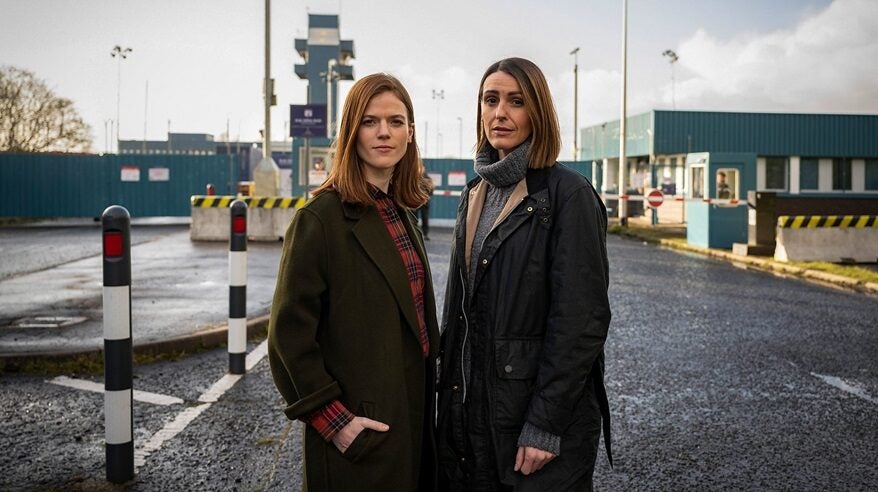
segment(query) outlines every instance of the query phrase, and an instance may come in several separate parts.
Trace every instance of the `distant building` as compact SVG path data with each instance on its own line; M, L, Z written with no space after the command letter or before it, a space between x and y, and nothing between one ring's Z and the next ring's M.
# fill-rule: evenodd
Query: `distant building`
M217 147L218 143L214 141L213 135L200 133L168 133L168 139L163 141L153 140L120 140L119 145L119 154L150 154L173 155L212 155L217 153Z
M262 158L262 142L215 141L213 135L202 133L168 133L168 140L121 140L119 146L121 155L143 154L152 155L233 155L237 156L235 166L238 181L248 181L252 179L252 172ZM289 181L290 171L292 165L291 140L279 142L272 142L272 157L281 169L282 178ZM288 183L283 183L282 187L289 192L290 187Z
M626 167L627 193L637 195L649 188L660 188L667 194L698 199L708 187L708 178L697 165L686 167L687 155L695 153L746 153L754 156L755 190L792 194L861 194L878 196L878 115L756 113L655 110L627 118ZM619 120L581 129L580 137L582 161L592 161L596 185L605 194L618 195L619 159ZM748 189L733 190L736 198L745 199Z

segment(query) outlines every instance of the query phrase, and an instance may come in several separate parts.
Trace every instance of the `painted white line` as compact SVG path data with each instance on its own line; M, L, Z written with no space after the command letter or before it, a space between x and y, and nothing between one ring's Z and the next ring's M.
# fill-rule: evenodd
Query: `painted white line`
M144 465L148 456L161 448L163 444L184 430L186 426L211 406L215 402L243 376L226 374L203 393L198 399L201 404L184 410L157 432L141 447L135 450L135 470ZM267 340L265 340L246 356L245 363L245 368L248 372L267 355Z
M248 372L255 367L267 354L267 339L251 351L246 357L245 362L245 368Z
M135 450L135 470L144 465L147 457L152 453L160 449L165 442L171 439L184 430L186 426L190 423L209 407L211 403L206 403L187 408L178 414L172 421L167 423L163 428L151 436L147 442L141 447Z
M875 404L878 404L878 398L873 397L871 396L863 390L852 385L838 377L813 373L812 371L811 375L820 379L826 383L841 390L849 393L855 396Z
M48 383L72 388L82 390L103 393L105 389L103 384L90 381L71 378L64 376L59 376L51 380L45 381ZM133 399L141 402L165 406L184 403L182 399L175 397L137 390L133 390Z

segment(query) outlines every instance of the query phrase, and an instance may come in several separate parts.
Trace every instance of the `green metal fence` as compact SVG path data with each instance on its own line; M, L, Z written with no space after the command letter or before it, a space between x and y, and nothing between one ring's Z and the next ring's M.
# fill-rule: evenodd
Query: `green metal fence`
M111 204L121 205L127 208L133 217L162 216L190 216L189 196L205 194L206 184L214 184L217 194L234 194L237 180L237 164L233 155L81 155L59 154L0 154L0 217L99 217L104 209Z

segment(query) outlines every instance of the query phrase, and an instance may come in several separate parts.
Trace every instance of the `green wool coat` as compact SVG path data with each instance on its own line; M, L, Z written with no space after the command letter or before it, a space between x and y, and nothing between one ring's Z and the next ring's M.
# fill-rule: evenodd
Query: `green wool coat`
M364 430L343 454L309 426L305 426L305 489L312 491L408 491L436 489L436 459L434 433L435 371L439 340L432 280L422 237L408 211L399 213L425 267L424 302L430 352L425 360L419 340L417 315L406 270L387 228L375 208L342 203L337 194L331 192L318 195L298 211L286 233L269 326L269 360L275 384L288 405L283 409L289 419L300 419L338 398L353 414L384 422L391 427L386 433Z

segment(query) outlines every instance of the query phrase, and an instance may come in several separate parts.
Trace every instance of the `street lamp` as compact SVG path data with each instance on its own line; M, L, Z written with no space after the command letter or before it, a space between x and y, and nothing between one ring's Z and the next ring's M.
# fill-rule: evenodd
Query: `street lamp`
M432 89L432 99L436 101L436 111L437 115L436 120L437 146L436 157L441 156L440 123L440 101L444 99L444 90L438 90Z
M123 59L127 59L129 53L133 51L130 47L122 47L119 45L115 45L111 52L111 57L118 59L117 80L117 112L115 126L117 149L117 153L121 152L120 145L120 139L119 135L120 131L120 103L121 81L121 63Z
M676 109L675 100L675 72L674 67L679 58L677 54L672 50L668 49L661 54L668 57L671 68L672 95L672 105L674 110Z
M577 47L569 53L574 56L574 133L573 156L574 161L578 161L578 152L579 148L578 143L578 53L581 47Z
M620 144L619 161L619 188L618 215L620 223L623 227L627 227L628 223L627 208L627 189L626 176L627 172L626 139L627 99L627 14L628 0L623 0L622 39L621 88L621 107L619 140Z

